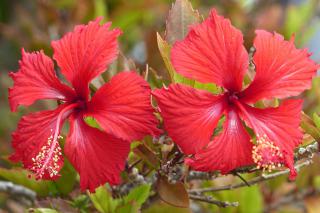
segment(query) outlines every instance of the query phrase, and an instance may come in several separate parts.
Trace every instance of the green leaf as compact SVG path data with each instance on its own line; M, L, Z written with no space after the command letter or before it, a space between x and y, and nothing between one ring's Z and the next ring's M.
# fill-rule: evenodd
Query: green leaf
M141 207L137 207L139 206L134 202L129 202L131 203L127 203L118 207L115 212L118 213L135 213L139 212L139 208Z
M313 179L313 185L316 189L320 189L320 176L315 176Z
M306 30L305 29L307 25L310 21L313 16L316 7L315 3L316 2L312 0L308 0L299 5L290 4L288 8L287 9L287 15L285 19L286 21L284 24L284 29L285 37L287 38L291 37L292 34L303 31L304 33L300 35L297 39L299 44L300 44Z
M54 183L50 181L42 180L35 180L35 178L31 176L32 174L26 170L20 169L10 169L0 168L0 177L12 182L26 187L36 192L38 196L46 196L50 194L55 194L59 193Z
M148 208L143 211L143 213L177 213L192 213L190 209L188 208L183 208L175 207L164 202L156 202ZM221 212L218 210L214 211L211 212Z
M121 200L113 199L111 195L105 186L100 186L100 187L96 189L95 193L89 193L89 196L95 207L99 212L103 213L107 213L114 212Z
M201 18L199 12L193 9L191 3L187 0L176 0L174 4L173 4L168 16L166 23L166 32L165 39L170 45L174 44L177 40L181 40L185 38L185 37L189 31L189 26L200 22Z
M176 72L171 62L170 57L171 49L171 45L169 44L164 40L162 38L159 34L157 34L157 38L158 46L160 53L163 59L165 65L170 77L172 83L181 83L199 89L207 90L208 91L216 94L220 92L221 92L221 88L211 83L206 84L198 82L194 80L184 77Z
M63 168L62 168L60 172L61 176L58 180L53 183L55 183L58 190L58 191L64 195L68 195L73 189L76 182L77 173L76 172L73 167L67 159L65 159Z
M164 62L168 72L171 79L171 82L174 82L175 71L172 64L170 60L170 56L171 46L164 40L162 38L158 32L157 34L157 41L159 50Z
M176 73L174 68L172 64L170 59L171 45L169 44L164 40L162 38L159 34L157 34L157 38L158 46L159 50L164 62L170 77L172 83L182 83L187 85L194 86L194 83L195 81L184 77L177 73Z
M64 165L60 173L61 177L55 181L39 180L35 180L31 173L26 170L20 169L8 169L0 168L0 176L12 182L26 187L31 189L36 192L38 196L44 196L62 193L60 194L66 195L73 190L73 188L76 182L76 173L71 164L66 160L65 161Z
M94 0L94 1L95 17L102 16L106 17L105 16L107 15L107 11L106 2L103 0Z
M101 129L100 128L100 127L96 120L92 117L90 116L86 116L84 119L86 123L87 124L92 127L95 128Z
M73 199L73 201L71 203L72 207L77 208L77 209L86 211L89 205L88 205L90 201L90 198L87 196L82 194Z
M242 213L248 213L263 212L263 199L260 191L257 185L253 186L247 187L245 187L240 190L239 191L238 197L240 205L239 208L239 212Z
M212 83L206 83L206 84L195 81L194 88L205 90L206 90L215 94L221 93L221 88Z
M144 184L146 185L141 185L137 187L130 191L128 195L127 196L123 198L125 203L129 203L134 201L137 205L139 209L142 205L147 199L149 197L151 186L150 184Z
M195 80L194 80L184 77L178 73L175 72L174 77L174 82L176 83L180 83L194 87L195 84Z
M54 4L55 8L60 9L69 9L69 10L75 7L75 6L77 2L76 0L58 0L51 2Z
M302 112L301 117L302 119L301 126L305 132L312 136L315 140L319 142L320 140L320 131L317 127L315 123L309 116Z
M320 118L317 113L314 113L313 116L313 120L316 126L316 127L320 129Z

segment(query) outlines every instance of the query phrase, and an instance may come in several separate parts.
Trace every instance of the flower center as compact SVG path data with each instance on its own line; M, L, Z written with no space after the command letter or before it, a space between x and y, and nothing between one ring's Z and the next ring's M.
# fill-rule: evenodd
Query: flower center
M253 148L252 155L253 160L257 165L258 169L262 168L264 172L266 170L270 172L277 167L281 167L284 160L283 154L281 152L279 147L274 144L274 142L270 141L266 135L261 136L257 135L257 139L256 144Z
M74 103L78 105L75 107L75 110L82 110L86 109L87 105L87 102L85 100L79 99L74 102Z
M61 150L59 143L59 139L62 139L63 137L59 135L60 130L60 126L62 122L62 120L72 112L72 110L79 107L79 103L74 103L67 106L61 110L57 117L55 128L54 130L50 129L51 133L47 140L47 143L41 147L40 152L35 156L37 157L32 158L33 164L30 170L36 174L36 179L40 179L44 177L47 178L51 178L58 177L58 173L61 168L63 161Z
M229 99L227 99L229 104L233 105L235 101L237 101L239 99L237 95L237 93L231 92L226 92L227 98Z

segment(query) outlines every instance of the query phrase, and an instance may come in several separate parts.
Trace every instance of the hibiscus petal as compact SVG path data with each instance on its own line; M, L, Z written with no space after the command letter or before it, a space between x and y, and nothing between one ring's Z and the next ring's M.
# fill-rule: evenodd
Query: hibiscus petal
M238 106L241 110L241 116L247 123L255 132L258 140L264 137L263 140L267 142L271 142L275 146L279 148L283 156L284 163L291 171L291 178L294 178L296 174L294 167L294 149L301 143L303 135L299 127L301 119L300 117L302 108L302 100L285 100L279 107L273 108L258 109L244 104Z
M56 75L54 69L54 65L51 59L44 54L43 51L30 53L25 52L22 48L22 58L19 62L20 68L17 73L9 73L14 82L14 87L9 89L9 98L10 106L12 111L16 111L17 107L21 105L29 106L37 100L42 99L54 99L65 100L72 99L75 95L74 91L66 85L62 84Z
M276 33L272 34L262 30L256 30L257 35L255 39L254 44L256 51L254 55L254 62L256 66L256 74L254 79L250 86L239 95L243 97L242 100L248 103L254 103L259 100L263 99L278 98L282 98L299 95L303 91L311 87L311 81L319 66L308 57L311 55L306 49L301 50L296 48L292 39L289 41L285 41L283 37Z
M88 105L88 111L85 115L94 117L106 132L115 136L129 141L142 139L145 135L150 134L156 137L159 133L157 126L158 122L154 115L154 111L151 105L151 101L150 88L146 81L134 72L121 72L115 76L107 83L98 90L92 98Z
M70 122L71 129L66 142L64 150L67 157L79 173L80 177L80 186L82 190L88 189L92 192L94 192L96 188L108 182L112 185L119 184L120 182L120 172L124 169L126 160L130 150L130 143L123 141L103 132L96 128L92 128L85 123L82 116L78 116L76 117L71 117Z
M202 23L193 27L192 28L187 36L184 40L176 42L173 47L171 53L171 60L177 72L189 78L191 78L204 83L213 83L224 87L230 91L240 91L242 87L242 81L248 66L248 55L243 45L243 37L241 32L232 26L229 20L217 15L216 11L213 9L211 12L209 17Z
M222 132L204 149L199 151L193 158L186 159L186 163L196 170L203 171L210 171L219 170L223 175L239 167L249 165L253 163L251 155L253 145L250 141L250 136L246 131L238 116L236 111L232 110L229 110L226 115L226 120L224 123Z
M16 162L21 161L26 169L33 171L36 175L37 178L50 179L55 179L59 177L58 173L64 163L60 151L59 143L54 143L53 138L55 132L59 133L62 124L68 114L62 114L67 109L65 105L61 105L58 109L32 113L21 118L17 129L12 135L12 146L15 151L13 155L11 155L10 159ZM60 136L56 139L62 138Z
M111 22L101 25L99 24L102 18L97 18L96 20L91 22L87 25L80 25L75 27L74 31L67 34L61 39L52 42L52 46L54 49L54 58L60 67L62 72L72 84L80 96L87 99L89 92L88 85L91 80L106 70L108 65L115 59L118 53L117 37L122 33L119 29L109 30Z
M165 128L168 132L169 135L173 140L182 150L185 154L193 154L208 144L215 128L225 108L226 102L223 96L215 96L207 91L199 90L179 84L171 84L168 89L159 89L152 92L156 99L162 116L164 121Z

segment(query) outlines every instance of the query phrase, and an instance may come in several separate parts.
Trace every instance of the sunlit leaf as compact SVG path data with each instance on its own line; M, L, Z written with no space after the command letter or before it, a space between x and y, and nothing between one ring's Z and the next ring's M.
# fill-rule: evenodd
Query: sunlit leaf
M313 120L315 124L317 127L318 128L320 129L320 115L319 117L317 113L314 113L313 116Z
M103 213L107 213L114 212L120 201L112 198L111 194L110 194L105 186L100 186L100 187L96 189L95 193L89 193L89 196L95 207L99 212Z
M86 123L87 124L92 127L95 128L101 129L99 128L101 128L97 122L93 117L89 116L85 117L84 119Z
M28 213L29 212L36 213L60 213L58 211L53 209L47 208L38 208L36 209L29 209Z
M221 92L221 88L212 83L206 83L206 84L195 81L194 88L205 90L206 90L215 94L217 94Z
M157 34L157 38L158 46L159 50L164 62L170 77L172 82L174 82L175 71L172 64L170 60L170 56L171 46L164 40L162 38L159 34L158 32Z

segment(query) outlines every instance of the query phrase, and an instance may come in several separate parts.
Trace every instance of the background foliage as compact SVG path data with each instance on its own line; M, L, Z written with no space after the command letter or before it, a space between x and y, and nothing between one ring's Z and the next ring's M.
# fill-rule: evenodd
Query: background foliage
M314 157L314 164L301 170L296 182L288 182L286 175L254 186L207 194L221 200L236 201L240 203L239 207L231 207L222 209L210 204L192 201L189 209L184 205L189 204L188 198L183 197L184 187L178 184L174 185L173 192L167 189L170 185L163 179L157 185L161 199L151 203L155 188L145 183L133 168L128 170L124 177L131 184L129 193L125 193L120 197L112 197L110 186L100 187L95 194L80 193L78 186L78 176L70 164L66 162L62 172L62 176L57 182L43 181L36 181L27 177L27 172L10 163L7 158L11 151L10 136L22 114L39 109L51 108L55 103L43 101L28 109L20 108L19 113L10 113L7 98L7 89L12 83L7 74L10 70L17 70L21 46L30 51L44 49L47 55L52 55L50 41L59 38L79 23L85 23L97 16L103 16L105 21L111 20L114 27L120 27L124 32L120 39L122 55L104 76L105 80L120 70L137 68L144 75L148 64L148 80L152 87L162 87L163 83L167 84L172 80L215 92L219 89L211 85L202 85L183 78L172 71L168 56L173 39L164 33L169 10L173 2L169 0L136 0L132 1L120 0L0 0L0 7L0 151L1 155L0 166L0 179L24 186L36 192L37 198L33 203L24 198L8 193L0 192L0 209L10 212L22 212L27 208L33 208L33 212L135 212L143 206L143 212L211 212L244 213L275 212L283 213L296 212L320 212L320 171L318 155ZM211 7L216 8L244 33L245 45L250 50L254 36L254 30L260 28L280 32L288 39L295 32L297 47L310 47L315 61L320 62L319 24L320 5L318 0L309 0L303 1L291 0L266 1L260 0L193 0L191 5L206 17ZM158 150L157 145L152 144L152 139L148 138L143 143L139 142L134 143L130 157L130 165L141 158L144 163L137 164L137 168L149 178L152 178L152 169L158 167L159 159L142 145L146 143L154 150ZM302 95L305 99L304 112L313 118L320 129L320 119L315 112L320 112L320 78L315 78L313 84L313 89ZM236 176L227 176L211 181L195 181L193 186L204 187L226 185L242 181ZM203 18L195 10L190 23L199 21ZM242 176L249 180L254 174ZM310 138L306 137L304 141L309 142ZM311 190L315 193L303 193Z

